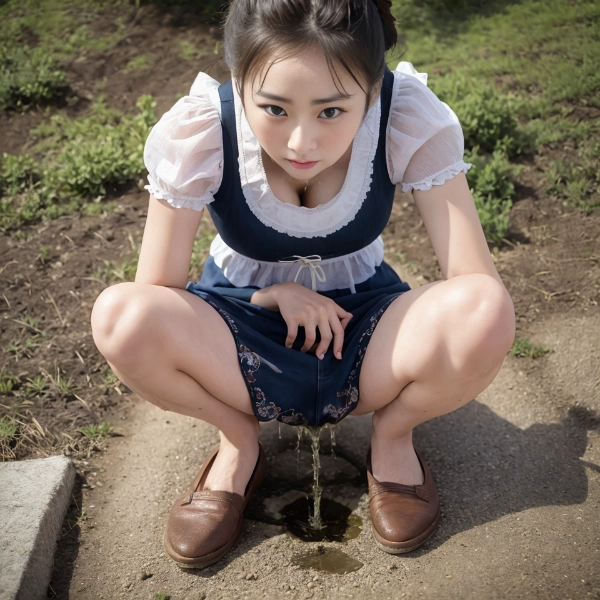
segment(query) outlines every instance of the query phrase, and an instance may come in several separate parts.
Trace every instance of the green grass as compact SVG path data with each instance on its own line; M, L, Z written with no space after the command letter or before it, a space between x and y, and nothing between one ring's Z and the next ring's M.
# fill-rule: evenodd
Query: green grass
M15 437L18 430L18 424L14 421L11 420L6 417L2 417L0 420L0 439L5 440L9 440Z
M140 71L144 71L150 67L149 62L147 56L143 55L138 55L127 63L125 70L131 72Z
M522 357L537 358L549 353L551 350L541 345L534 345L531 341L524 337L516 337L510 352L512 356L521 358Z
M570 2L566 0L525 0L519 3L497 2L467 6L460 10L448 11L438 3L427 3L416 0L394 0L394 11L411 28L404 28L401 21L399 30L407 36L407 50L402 59L413 62L418 69L442 75L459 72L475 78L490 81L500 78L504 87L542 101L539 107L552 112L554 102L585 99L588 104L600 107L600 72L597 67L600 54L597 32L600 26L600 4L595 0L581 0ZM423 6L430 6L423 15Z
M49 120L31 132L37 142L30 155L18 156L4 154L0 161L0 229L14 229L43 217L54 218L102 200L110 188L137 182L144 172L143 149L146 138L156 119L154 112L155 101L149 96L143 96L137 100L138 113L134 114L123 114L107 108L101 99L95 103L89 116L81 119L72 119L60 114L53 115Z
M63 95L66 88L66 75L54 59L41 48L31 50L26 47L12 47L0 45L0 110L12 109L21 110L33 104L45 103Z
M104 422L100 424L89 424L82 427L79 430L85 437L91 440L100 440L110 436L113 428L110 423Z
M122 19L116 18L113 31L97 36L92 33L91 26L105 8L121 4L125 6L129 4L126 0L5 0L0 3L0 19L2 23L0 30L0 44L13 44L24 36L26 40L32 39L47 56L60 60L67 59L87 49L101 51L113 46L124 35L125 25Z
M524 0L518 3L493 0L484 4L473 0L395 0L393 4L403 42L389 54L388 64L393 69L401 59L412 62L417 70L428 73L430 88L456 112L464 131L467 156L476 160L478 166L466 174L489 242L498 244L507 231L508 215L514 199L514 182L518 177L518 171L509 166L519 161L521 154L546 153L570 143L575 150L551 164L548 173L548 190L588 213L600 206L597 138L600 133L600 119L574 109L578 107L600 107L600 9L598 0L549 0ZM488 186L492 179L496 184L494 191ZM494 153L503 150L503 156Z
M24 386L25 392L28 396L38 396L43 394L50 389L49 378L45 375L38 375L27 379L27 382Z
M8 395L13 393L19 386L20 380L19 376L12 374L8 371L4 369L0 371L0 394L4 395Z

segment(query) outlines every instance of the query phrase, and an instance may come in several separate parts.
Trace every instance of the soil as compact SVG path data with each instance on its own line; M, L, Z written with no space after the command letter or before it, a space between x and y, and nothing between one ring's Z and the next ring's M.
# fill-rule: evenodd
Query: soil
M283 494L307 494L310 487L308 443L302 444L299 470L285 468L295 457L296 434L293 428L265 426L261 435L269 459L270 473L250 512L239 544L222 562L201 572L180 571L165 557L160 540L172 498L188 483L217 439L216 432L203 423L157 410L107 378L108 367L93 343L89 322L93 301L105 286L119 280L107 274L106 261L119 266L134 256L141 243L148 195L134 186L109 201L101 215L74 214L0 235L0 368L20 376L21 386L0 398L2 406L18 404L34 436L11 449L19 460L63 452L73 457L79 475L60 543L48 598L150 598L163 591L175 599L265 597L466 597L600 598L600 580L597 569L599 527L597 521L600 464L599 267L600 211L588 214L546 193L545 166L567 149L548 147L535 156L524 157L506 245L493 249L494 262L516 305L518 334L550 348L550 353L537 359L508 357L498 377L486 392L463 409L419 428L417 440L434 472L445 510L440 528L425 547L407 557L389 556L376 549L370 534L364 467L369 421L363 418L346 419L336 428L338 463L324 462L325 496L349 507L365 524L360 536L342 544L329 542L365 565L348 575L335 575L294 567L297 556L319 546L290 538L279 525L264 523L265 506L281 506ZM223 82L229 74L214 52L219 33L192 13L163 11L148 5L125 15L109 7L92 27L112 32L121 16L127 31L116 46L103 52L86 52L66 66L71 85L65 105L49 110L84 114L90 102L102 92L110 106L132 111L141 94L153 94L159 116L187 91L199 70ZM385 236L388 260L413 287L442 277L427 234L410 195L398 194ZM49 117L45 108L0 115L0 152L22 153L29 148L28 130ZM38 395L25 395L26 380L45 372L73 383L68 394L53 386ZM79 432L82 425L113 422L113 438L93 442ZM185 61L179 57L180 38L197 46L197 58ZM131 72L125 66L143 51L150 69ZM575 106L570 118L584 118L585 108Z

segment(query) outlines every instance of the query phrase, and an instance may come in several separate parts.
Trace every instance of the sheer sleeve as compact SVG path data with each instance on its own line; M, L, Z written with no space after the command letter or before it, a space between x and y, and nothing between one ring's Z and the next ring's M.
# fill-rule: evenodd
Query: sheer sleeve
M144 152L144 160L148 173L148 185L144 187L157 198L165 200L174 207L201 210L212 201L221 184L223 163L222 132L218 107L218 81L201 72L196 79L188 96L182 97L169 111L165 113L151 131L146 142Z
M400 62L394 73L394 80L391 109L388 122L386 152L389 177L394 184L401 183L403 193L412 189L427 190L433 186L442 184L462 171L466 173L472 165L463 161L464 147L464 138L461 126L455 114L449 106L440 100L427 86L427 74L417 72L410 62Z

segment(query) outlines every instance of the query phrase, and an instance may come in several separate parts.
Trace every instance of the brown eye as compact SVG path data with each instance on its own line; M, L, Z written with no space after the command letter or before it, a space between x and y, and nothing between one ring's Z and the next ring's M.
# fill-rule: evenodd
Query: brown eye
M327 108L323 110L321 114L324 115L326 120L330 120L335 118L339 116L340 113L341 115L341 109L331 107L333 108Z
M277 117L285 115L285 111L280 107L275 105L268 105L264 107L268 114L272 115Z

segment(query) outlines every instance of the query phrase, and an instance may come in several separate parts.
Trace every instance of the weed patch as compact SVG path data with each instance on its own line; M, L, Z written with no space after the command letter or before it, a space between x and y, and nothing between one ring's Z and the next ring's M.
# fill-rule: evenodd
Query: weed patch
M510 163L505 152L501 149L495 150L491 156L478 154L478 150L476 146L471 152L466 154L465 159L474 165L467 174L468 180L476 207L478 211L484 233L489 243L500 244L506 236L509 226L509 217L515 189L514 180L523 168Z
M598 191L600 186L600 142L594 141L582 143L575 153L566 157L564 161L551 161L546 172L548 184L546 192L562 198L578 207L588 214L600 205L600 195Z
M154 112L155 101L149 96L142 96L137 102L138 113L133 115L122 115L117 111L109 109L100 101L95 104L91 116L78 120L73 120L60 115L53 116L49 122L40 126L31 133L38 140L32 156L15 157L4 153L0 167L0 229L13 229L42 217L53 218L80 208L94 200L103 198L109 189L125 184L136 182L144 171L143 154L144 143L150 130L156 119Z
M45 103L63 95L66 89L66 76L55 60L41 48L31 50L23 46L14 46L2 45L0 49L0 110L12 109L17 110L22 110L32 104Z
M515 115L520 100L517 96L499 93L496 88L475 78L460 73L448 75L444 78L432 81L432 90L453 109L460 121L464 135L466 148L479 147L482 151L491 153L501 148L510 158L520 154L524 147L530 146L530 141L525 133L520 127Z
M550 352L551 350L541 345L534 345L529 339L522 337L517 337L514 342L510 352L511 355L515 357L521 357L538 358Z
M104 422L100 424L89 424L82 427L79 430L85 437L91 440L98 441L110 436L113 428L110 423Z

